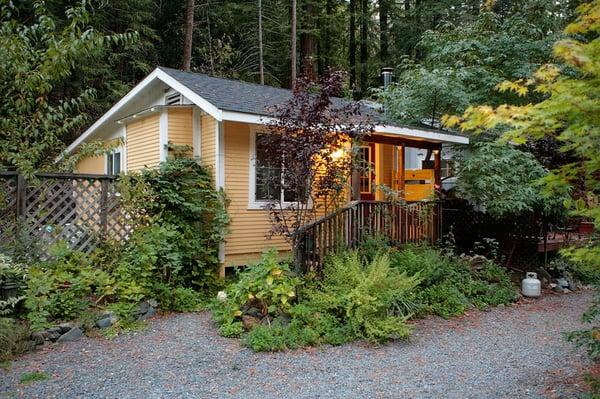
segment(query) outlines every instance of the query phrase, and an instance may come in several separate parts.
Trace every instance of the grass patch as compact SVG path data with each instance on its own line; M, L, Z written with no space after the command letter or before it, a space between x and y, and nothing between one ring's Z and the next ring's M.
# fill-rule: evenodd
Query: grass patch
M47 380L51 377L45 372L28 372L21 375L20 382L22 384L29 384L34 382Z

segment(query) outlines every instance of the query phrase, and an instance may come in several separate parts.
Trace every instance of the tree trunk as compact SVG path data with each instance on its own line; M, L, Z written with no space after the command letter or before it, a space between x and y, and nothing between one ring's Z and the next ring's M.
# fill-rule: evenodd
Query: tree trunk
M296 31L297 25L297 16L296 12L297 7L296 0L292 0L291 19L291 85L293 90L295 87L297 77L297 73L296 69L297 65L297 59L296 49L297 35Z
M210 9L210 0L207 0L206 5L206 12L207 34L207 38L209 51L209 55L211 74L215 74L214 60L212 48L212 36L211 32Z
M259 63L260 85L264 85L265 82L264 77L264 68L263 49L262 14L262 0L258 0L258 35L259 57Z
M331 29L332 22L334 5L333 4L333 0L326 0L326 17L324 26L321 27L324 33L324 39L322 42L322 46L319 46L319 49L322 50L320 59L324 65L322 65L320 72L323 73L332 66L332 27Z
M361 9L361 29L360 36L361 34L360 43L360 93L361 97L365 95L367 91L368 85L367 63L368 61L368 42L367 44L368 34L369 0L362 0Z
M302 32L300 36L301 69L303 76L313 81L316 77L316 60L315 58L317 45L316 44L316 39L314 33L314 21L316 18L314 15L314 7L309 3L303 7L303 12L305 16L304 21L309 21L306 26L302 26Z
M187 0L186 11L186 18L184 27L185 35L184 39L183 64L183 69L186 71L190 71L191 67L192 45L193 30L194 18L195 0Z
M350 0L349 7L349 13L350 17L349 22L349 57L350 79L350 86L352 90L355 90L356 82L356 0Z
M379 13L380 35L380 59L381 67L386 67L388 62L389 46L389 28L388 21L389 9L389 5L388 0L379 0Z

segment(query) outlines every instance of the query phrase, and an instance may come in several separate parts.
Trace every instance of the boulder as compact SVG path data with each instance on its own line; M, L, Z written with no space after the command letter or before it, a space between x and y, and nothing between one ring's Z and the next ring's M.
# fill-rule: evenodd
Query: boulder
M43 345L46 339L45 335L41 332L35 332L31 334L31 340L37 345Z
M291 317L287 315L281 315L273 319L272 324L276 326L284 327L288 325L291 321Z
M68 323L62 323L58 325L58 327L60 330L61 334L63 334L71 330L71 329L75 327L75 325L76 324L67 322Z
M56 341L62 334L62 332L60 328L58 327L52 327L45 331L48 340L52 341Z
M101 329L103 329L107 328L111 326L117 321L117 317L111 314L110 315L106 315L102 318L96 322L96 326Z
M56 342L65 342L74 341L79 339L84 336L83 331L80 327L74 327L72 329L60 336Z
M138 315L137 319L140 320L146 320L156 314L156 310L151 306L149 306L146 310L146 312L142 314L138 313Z

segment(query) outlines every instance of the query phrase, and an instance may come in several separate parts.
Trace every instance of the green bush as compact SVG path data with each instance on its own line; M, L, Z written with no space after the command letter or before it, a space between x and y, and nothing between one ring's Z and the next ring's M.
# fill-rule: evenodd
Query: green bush
M413 289L419 283L416 277L409 277L391 268L387 255L376 255L372 262L364 263L357 252L337 255L330 258L325 267L323 280L305 280L307 287L300 288L298 279L291 274L287 265L278 263L276 259L276 252L270 251L265 254L262 262L248 268L240 274L239 281L226 289L227 299L213 303L213 313L221 334L225 336L237 336L243 333L241 318L249 307L258 307L268 322L253 327L243 338L243 342L254 351L276 351L325 343L336 345L362 338L375 342L383 342L393 338L402 339L409 337L410 329L406 322L412 308ZM301 300L292 305L296 288L301 292Z
M221 328L230 336L240 329L236 327L241 320L244 310L255 307L260 313L261 317L272 320L279 316L289 313L293 300L296 295L296 289L300 281L291 271L289 265L278 260L278 254L276 250L271 250L264 253L261 261L248 267L240 273L238 281L226 289L226 300L222 302L218 301L214 303L212 307L214 316ZM227 327L231 323L235 327Z
M0 362L8 361L14 356L25 353L35 348L35 343L30 340L30 330L26 325L10 318L0 318Z
M32 329L37 331L49 326L51 322L74 320L91 306L91 296L102 296L111 291L114 282L110 275L96 266L93 260L94 256L70 250L65 243L60 243L49 250L52 257L50 261L38 263L30 268L25 304L28 311L27 317L31 324Z
M399 250L391 250L392 266L409 275L418 275L421 279L416 295L418 315L433 314L446 318L462 314L472 305L481 309L490 306L509 303L516 300L517 294L506 271L491 261L484 262L478 269L471 270L467 261L432 247L422 247L409 245Z

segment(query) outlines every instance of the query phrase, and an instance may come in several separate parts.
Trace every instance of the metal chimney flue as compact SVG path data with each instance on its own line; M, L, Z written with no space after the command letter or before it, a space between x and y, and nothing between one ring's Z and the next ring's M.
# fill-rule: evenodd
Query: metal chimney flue
M387 89L390 85L392 81L393 73L393 68L389 67L383 67L381 71L381 74L383 78L383 85L384 89Z

